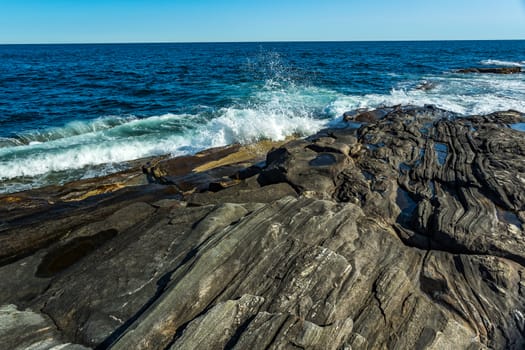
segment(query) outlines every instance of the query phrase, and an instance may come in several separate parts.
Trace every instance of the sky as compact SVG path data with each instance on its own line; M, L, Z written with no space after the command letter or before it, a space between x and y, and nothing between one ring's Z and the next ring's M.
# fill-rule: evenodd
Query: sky
M0 43L94 43L117 42L188 42L259 41L349 41L372 40L436 40L525 39L525 0L441 0L437 1L413 0L268 0L91 0L0 0Z

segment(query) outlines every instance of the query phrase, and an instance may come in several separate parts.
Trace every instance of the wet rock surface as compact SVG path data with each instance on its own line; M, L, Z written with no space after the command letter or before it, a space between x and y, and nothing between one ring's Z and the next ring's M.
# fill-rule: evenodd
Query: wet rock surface
M342 349L522 349L525 345L525 134L510 126L525 122L523 114L512 111L460 118L434 107L395 106L373 111L346 112L347 129L326 129L310 137L280 144L263 153L231 146L191 157L154 161L125 176L135 179L115 190L95 192L87 185L76 191L77 201L68 201L71 187L44 189L2 196L0 239L0 342L9 348L34 346L43 349L62 346L66 349L263 349L267 348ZM112 180L91 183L97 189Z

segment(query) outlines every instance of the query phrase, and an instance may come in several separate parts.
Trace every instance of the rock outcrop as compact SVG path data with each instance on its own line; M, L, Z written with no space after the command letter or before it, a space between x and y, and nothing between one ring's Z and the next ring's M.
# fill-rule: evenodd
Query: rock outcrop
M0 257L0 342L8 348L44 344L72 349L285 349L522 349L525 345L525 134L509 126L525 121L523 114L512 111L463 118L433 107L396 106L374 111L360 111L345 114L350 126L345 129L326 129L310 137L277 145L261 160L261 152L250 153L236 146L213 150L197 156L153 162L125 177L137 179L112 191L105 191L74 201L55 188L1 196ZM18 341L12 330L24 335L23 344Z
M521 67L480 67L478 68L473 68L461 69L456 72L461 73L481 73L502 74L512 74L521 73L522 71Z

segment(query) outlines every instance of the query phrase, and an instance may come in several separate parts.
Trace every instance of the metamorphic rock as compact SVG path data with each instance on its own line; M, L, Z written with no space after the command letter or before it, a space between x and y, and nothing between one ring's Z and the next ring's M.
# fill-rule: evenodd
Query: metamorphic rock
M345 113L346 128L323 130L312 136L276 144L264 141L250 146L234 145L175 159L150 159L121 173L101 178L0 196L0 349L14 349L340 349L523 349L525 345L525 150L524 115L514 110L464 118L434 107L397 106Z

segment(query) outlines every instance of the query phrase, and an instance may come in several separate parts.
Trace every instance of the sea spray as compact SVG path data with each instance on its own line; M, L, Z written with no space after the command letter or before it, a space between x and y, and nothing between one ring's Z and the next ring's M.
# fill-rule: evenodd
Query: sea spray
M79 45L37 46L21 50L16 47L0 47L0 192L7 192L102 175L123 169L126 161L150 156L191 154L206 148L235 143L248 143L265 139L281 140L290 134L309 135L326 126L344 126L341 116L344 112L359 108L373 108L384 105L411 104L420 106L430 104L464 115L485 113L510 109L525 111L525 75L455 74L456 69L481 65L519 66L524 63L525 42L340 43L274 43L130 45L125 47Z

